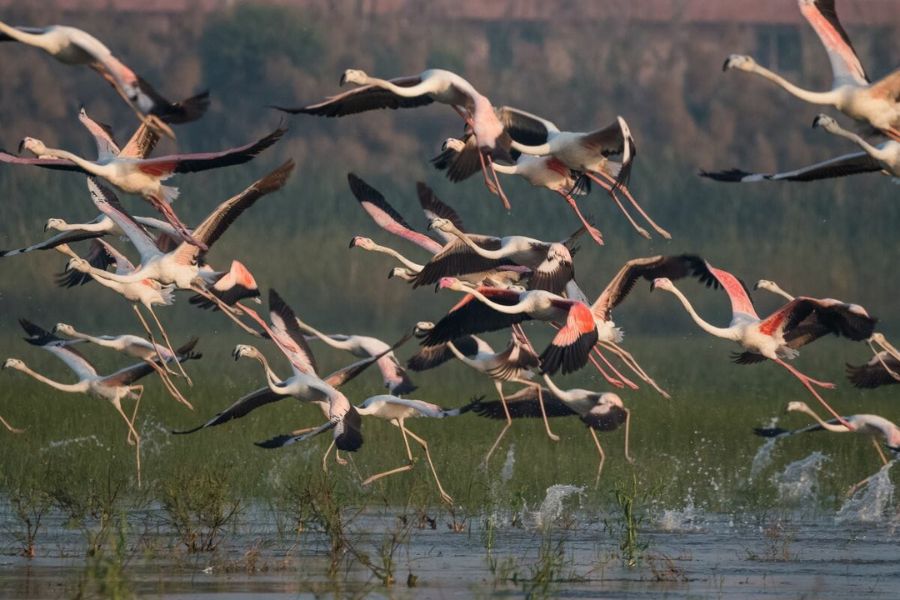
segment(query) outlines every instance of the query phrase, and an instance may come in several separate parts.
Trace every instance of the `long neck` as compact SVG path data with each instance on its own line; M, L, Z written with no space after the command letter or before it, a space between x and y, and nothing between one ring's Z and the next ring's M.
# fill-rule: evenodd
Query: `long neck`
M491 166L494 171L504 174L511 175L515 175L519 173L519 164L507 165L496 162L492 162ZM513 141L512 146L517 149L517 143Z
M483 365L479 362L472 359L459 351L457 347L451 342L447 342L447 346L456 358L465 364L479 371L483 371Z
M296 320L299 327L318 338L326 344L334 348L342 350L349 351L353 348L353 344L348 341L339 341L305 323L298 318Z
M418 84L408 87L399 86L387 80L379 78L366 76L365 84L372 85L388 90L397 95L403 97L416 97L433 91L431 82L424 80Z
M467 235L451 224L450 233L458 238L478 255L490 259L501 259L507 255L502 249L494 250L487 250L479 246Z
M72 393L81 393L86 392L89 386L89 382L86 380L82 380L74 384L66 384L55 381L44 376L32 370L26 366L21 369L22 372L47 385L60 391Z
M721 338L733 340L737 339L736 332L731 328L722 328L714 326L707 322L699 316L685 296L678 289L673 286L668 290L678 298L690 316L699 327L710 334Z
M816 413L812 409L805 405L795 410L805 413L815 420L820 426L829 431L841 433L850 431L843 425L829 423L825 421Z
M839 96L833 91L821 92L814 92L800 88L773 72L756 64L751 72L759 75L769 80L778 85L794 96L813 104L834 106Z
M524 312L524 301L521 301L511 306L504 305L496 303L489 299L476 289L465 288L463 291L471 294L480 301L497 311L506 314L519 314Z
M771 292L775 294L783 297L789 301L793 301L795 297L789 294L777 285L773 285L769 290Z
M511 145L512 149L516 150L522 153L537 156L543 156L551 153L550 142L533 146L526 145L512 140Z
M572 394L557 387L550 377L545 373L543 377L548 387L556 397L563 401L574 401L575 399Z
M0 21L0 33L4 33L14 40L23 43L42 48L48 49L48 39L45 35L37 34L32 34L18 29Z
M80 167L85 171L91 174L97 175L101 174L102 170L97 164L72 153L61 149L46 148L43 156L46 156L68 160Z
M378 245L373 245L371 251L382 253L393 257L400 261L406 267L417 272L421 271L424 267L420 264L414 262L408 259L399 252L389 247Z
M872 145L860 136L852 132L846 130L838 126L827 131L832 134L847 139L855 143L867 153L874 158L883 161L887 159L889 152L885 150Z
M257 352L254 356L260 363L263 367L266 375L268 387L275 393L282 393L283 386L282 382L270 367L268 362L264 355L260 352Z
M115 340L109 340L78 332L73 330L72 332L68 334L72 338L84 340L100 346L111 348L117 348L118 346Z

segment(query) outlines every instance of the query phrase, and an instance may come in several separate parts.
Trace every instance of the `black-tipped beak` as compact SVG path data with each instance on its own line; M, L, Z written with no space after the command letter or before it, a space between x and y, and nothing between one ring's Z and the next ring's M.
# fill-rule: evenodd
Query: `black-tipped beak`
M722 70L723 72L728 70L729 62L730 62L730 58L727 58L724 62L722 66Z
M43 229L45 231L43 232L47 232L49 228L49 222L48 222L46 223L45 224Z
M391 279L394 277L394 273L393 269L391 269L388 274L387 278L390 279Z
M341 86L345 85L346 81L346 72L342 74L340 79L339 82L339 86Z
M23 150L25 143L25 139L23 138L18 145L17 154L21 154Z
M435 293L438 293L440 290L440 282L437 282L435 285L435 290L434 288Z
M656 288L655 282L651 281L650 286L650 292L652 293Z
M427 226L427 230L430 231L434 229L433 222L434 221L430 221Z
M351 239L351 240L348 247L350 248L354 248L357 244L356 242L356 238L355 237Z
M820 126L821 115L817 115L814 119L812 123L812 128L816 128Z
M754 292L755 291L759 289L759 282L756 282L753 287Z
M240 357L239 353L238 352L236 348L234 351L233 349L232 355L235 361L238 361Z

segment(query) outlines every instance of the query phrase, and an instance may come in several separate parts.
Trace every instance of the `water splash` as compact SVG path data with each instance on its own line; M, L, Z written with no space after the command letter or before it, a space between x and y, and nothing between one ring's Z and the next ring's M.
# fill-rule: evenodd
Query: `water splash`
M751 482L767 467L771 464L773 451L778 437L767 438L763 445L758 449L752 461L749 476ZM773 428L777 426L778 418L774 417L764 426L767 428Z
M61 440L51 441L43 448L39 451L45 452L67 447L73 445L86 445L91 444L102 449L109 450L109 447L104 444L98 439L96 435L91 435Z
M515 457L515 445L511 443L507 451L506 458L500 473L500 478L501 482L505 483L509 482L512 477L516 460Z
M692 495L688 494L684 507L680 509L664 509L658 520L657 525L660 530L668 532L683 532L698 531L703 528L697 523L698 516Z
M772 475L771 482L776 485L781 501L788 503L800 503L815 500L818 489L818 475L822 467L829 458L817 451L804 458L788 464L780 474Z
M542 528L552 525L556 521L562 516L564 507L564 501L569 497L573 495L581 495L584 491L585 487L561 484L557 484L547 488L545 497L539 509L535 514L536 523L537 527Z
M853 522L877 522L882 520L888 507L893 499L894 487L889 472L895 461L891 461L886 464L850 497L846 499L835 517L836 523Z

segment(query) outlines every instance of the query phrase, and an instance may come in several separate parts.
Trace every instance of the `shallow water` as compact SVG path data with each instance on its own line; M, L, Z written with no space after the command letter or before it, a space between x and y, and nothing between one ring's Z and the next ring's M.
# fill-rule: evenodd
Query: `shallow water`
M329 539L315 527L297 533L284 525L288 516L257 506L242 513L239 525L215 552L188 554L175 542L159 508L131 513L125 552L106 549L100 557L85 557L85 533L66 526L60 514L51 514L38 540L36 558L20 557L8 546L0 562L0 597L31 599L74 595L75 591L109 584L111 566L119 564L123 570L117 582L140 597L200 598L215 594L216 598L286 598L332 595L341 597L366 593L374 596L464 598L494 595L517 597L531 593L570 598L606 597L627 598L841 598L863 593L868 597L893 598L899 579L900 545L882 480L887 481L887 468L846 504L837 515L827 513L789 512L778 515L704 513L688 498L683 508L666 510L639 527L639 540L645 547L636 566L628 568L620 558L617 515L582 508L578 486L552 485L539 509L524 520L512 513L491 519L476 516L466 519L457 533L448 526L458 516L439 511L424 515L396 509L345 511L345 534L357 555L344 554L333 579L328 576ZM400 540L393 553L395 583L387 588L357 557L361 554L380 565L378 548L393 537ZM542 555L554 563L545 588L535 581ZM13 516L6 510L0 516L8 527ZM406 584L410 573L418 579L413 589Z

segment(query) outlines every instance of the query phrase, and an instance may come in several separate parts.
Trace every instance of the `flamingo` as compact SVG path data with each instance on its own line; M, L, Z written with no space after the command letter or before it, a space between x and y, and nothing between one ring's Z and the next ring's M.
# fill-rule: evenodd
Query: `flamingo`
M715 288L722 287L729 297L732 307L732 319L728 328L717 327L703 320L696 312L686 297L665 277L654 279L651 289L662 289L675 295L698 326L711 335L737 342L746 350L734 357L737 364L751 364L767 359L774 361L796 377L817 400L837 419L852 429L816 391L813 385L832 390L834 384L818 381L802 373L786 362L799 354L797 349L828 333L843 335L854 341L866 339L872 334L876 321L860 306L829 299L798 297L786 304L764 319L758 316L743 282L730 273L713 267L706 261L704 270L699 273L700 281Z
M885 385L900 383L900 354L886 339L884 335L878 332L874 332L867 341L873 353L872 359L867 364L856 366L847 364L847 377L855 387L872 389ZM769 280L760 280L754 285L755 289L762 289L782 297L790 302L795 298L774 282ZM880 346L882 350L876 350L876 345Z
M507 407L495 401L487 402L476 400L470 408L476 414L493 419L555 417L577 415L583 423L587 426L599 455L599 461L596 479L598 483L605 461L605 454L596 432L614 431L624 424L625 428L624 454L629 463L634 463L629 451L630 421L630 412L617 394L610 392L599 393L583 389L561 390L545 373L544 378L548 388L535 387L525 388L506 399ZM543 406L538 398L537 389L542 389Z
M174 212L169 204L178 196L178 189L160 183L178 173L195 172L242 164L250 161L281 138L287 129L279 128L256 142L218 152L169 155L155 158L142 159L124 158L110 154L91 161L67 151L49 148L41 140L25 137L20 144L20 151L24 149L33 153L37 158L22 158L0 151L0 162L37 166L45 168L78 172L102 178L121 191L140 195L159 211L183 238L204 250L208 249L203 243L198 241Z
M859 135L843 128L832 118L824 114L820 114L814 119L813 127L819 127L832 134L850 140L859 146L867 156L876 161L881 168L882 173L896 178L900 177L900 141L888 140L876 146L869 143Z
M728 57L723 65L723 71L735 69L762 76L801 100L818 105L832 106L855 120L865 123L900 143L900 69L895 70L878 81L871 83L850 41L849 37L838 19L834 0L798 0L800 11L815 31L828 53L834 78L831 91L815 92L800 88L769 70L759 65L749 56L735 54Z
M114 56L106 46L91 34L76 28L57 25L40 28L11 26L0 21L0 42L15 41L43 50L60 62L69 65L87 65L101 75L117 92L135 112L142 122L174 139L174 133L166 123L182 124L199 119L209 107L209 93L206 91L180 102L169 102L131 69Z
M572 171L552 156L537 157L526 154L520 154L513 165L494 163L493 167L494 171L503 174L520 176L535 187L544 187L561 195L573 210L592 238L599 245L603 245L602 234L582 214L573 195L585 195L590 192L589 181L578 173ZM450 138L444 142L443 152L432 160L435 167L450 172L457 160L465 160L457 157L468 150L464 141L458 139Z
M455 73L440 69L429 69L417 75L388 80L372 77L359 69L347 69L341 77L340 85L351 83L360 87L308 106L298 108L272 107L293 114L306 114L330 117L339 117L377 109L388 108L393 109L423 106L435 102L450 105L464 119L474 136L479 162L486 186L493 193L499 196L506 210L511 207L496 175L491 169L495 158L507 158L509 139L488 98L479 93L468 81Z
M413 288L436 283L443 277L497 270L505 266L516 266L528 268L531 272L529 289L540 289L560 294L574 277L574 268L570 248L579 232L562 242L552 243L522 236L499 237L463 233L450 220L438 217L431 221L429 228L445 232L457 238L447 244L421 269L413 283Z
M19 322L28 335L26 341L49 352L64 362L78 377L78 381L70 385L53 380L30 369L22 360L15 358L7 358L2 368L17 370L59 391L86 394L109 401L126 423L129 431L127 442L135 446L138 486L141 480L140 437L134 425L144 386L134 383L155 370L145 362L140 362L105 376L99 375L94 366L71 346L71 342L63 340L31 322L21 318ZM202 355L192 352L198 340L194 338L176 351L177 361L200 359ZM135 398L135 407L130 419L122 409L122 400Z
M533 369L540 367L540 360L525 337L519 332L513 331L507 347L501 352L495 352L488 343L476 336L466 336L435 346L423 348L421 352L409 360L411 364L415 364L418 370L433 368L454 357L467 366L491 378L504 409L506 422L482 462L486 464L513 423L507 407L503 387L503 383L517 383L536 388L538 396L541 396L541 385L531 381L534 374ZM423 337L435 327L432 322L419 322L416 328L418 336ZM559 441L559 437L551 431L545 415L544 420L545 430L552 441ZM457 347L458 342L463 349Z
M900 458L900 427L887 419L878 415L868 414L856 414L825 421L803 401L791 401L786 408L786 412L802 412L812 417L816 424L801 428L790 430L779 428L754 428L756 435L767 438L782 437L822 430L838 433L854 432L870 436L884 466L890 462L874 438L879 436L883 438L886 447L892 453L894 461ZM848 495L852 495L854 491L867 482L872 477L867 477L850 488Z
M486 287L470 287L454 277L444 277L438 283L438 288L463 292L468 295L455 306L435 326L422 342L422 346L432 346L452 340L464 335L500 330L527 320L565 321L565 325L557 333L549 345L540 356L542 371L552 374L561 369L564 374L580 369L587 363L592 349L598 338L597 329L589 307L582 302L562 297L543 290L520 291Z
M356 410L361 416L371 416L386 420L400 429L407 453L408 464L373 475L362 482L365 487L380 479L413 469L414 462L408 438L413 438L423 449L442 500L451 506L453 499L445 492L434 467L427 442L421 437L415 434L406 427L405 419L416 417L443 418L460 415L469 408L446 409L434 404L420 400L398 398L391 395L383 394L367 398ZM329 422L311 431L298 435L283 435L256 444L264 448L278 448L308 439L335 427Z
M230 267L229 271L221 275L207 290L210 295L218 299L219 304L202 295L196 294L189 299L189 303L204 309L218 310L220 303L230 307L243 300L249 300L257 304L261 303L259 288L254 277L244 264L237 260L233 260Z
M168 374L175 374L167 368L167 363L176 362L180 368L180 362L176 360L176 355L164 346L154 343L135 335L110 335L94 336L77 331L72 325L64 323L57 323L52 330L52 334L63 334L75 340L81 340L117 351L142 360L157 372L166 389L175 400L194 410L193 405L184 397L171 380Z

